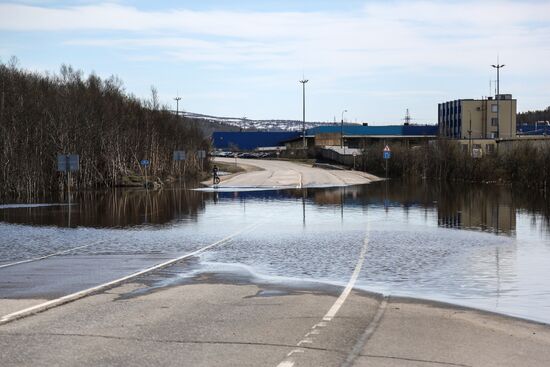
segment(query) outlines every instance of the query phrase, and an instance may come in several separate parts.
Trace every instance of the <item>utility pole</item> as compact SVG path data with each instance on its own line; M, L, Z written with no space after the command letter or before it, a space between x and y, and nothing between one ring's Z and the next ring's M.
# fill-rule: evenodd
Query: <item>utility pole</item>
M241 120L240 126L240 130L242 133L243 129L243 126L247 125L246 124L247 117L245 116L243 116Z
M407 107L405 116L403 120L404 120L404 126L409 126L411 122L412 119L409 112L409 110Z
M306 145L305 126L305 84L309 81L305 78L301 80L298 82L302 83L303 89L303 126L302 130L303 136L303 148L306 149Z
M343 110L341 116L341 148L345 147L344 146L344 139L343 130L343 126L344 118L343 120L344 114L345 112L349 112L347 110Z
M177 107L176 112L176 116L179 117L179 102L182 98L178 96L173 99L176 101Z
M499 98L500 93L499 86L499 75L500 69L504 67L506 65L502 64L499 64L499 60L497 55L497 63L495 66L494 64L491 66L497 70L497 93L495 97L496 97L497 101L497 138L500 138L500 108L499 104L500 96Z
M472 155L472 126L471 111L469 111L469 128L468 132L469 138L469 152L470 158Z
M5 82L3 79L2 84L2 91L0 103L0 121L3 121L4 110L5 92L4 93L5 86Z

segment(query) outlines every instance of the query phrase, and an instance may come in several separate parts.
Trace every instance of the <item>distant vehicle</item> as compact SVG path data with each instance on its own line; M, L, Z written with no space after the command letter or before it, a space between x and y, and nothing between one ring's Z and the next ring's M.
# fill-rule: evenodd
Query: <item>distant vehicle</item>
M251 153L241 153L237 155L239 156L237 157L242 158L246 158L244 159L251 158L258 158L256 157Z
M230 152L222 151L212 151L210 155L214 157L231 157L234 155Z

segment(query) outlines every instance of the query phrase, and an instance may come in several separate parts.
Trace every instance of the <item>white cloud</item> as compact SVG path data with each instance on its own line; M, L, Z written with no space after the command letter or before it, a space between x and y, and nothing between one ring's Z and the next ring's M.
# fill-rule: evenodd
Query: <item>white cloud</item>
M75 44L134 49L154 47L163 50L167 55L185 61L195 61L211 63L249 63L259 68L280 69L298 68L358 72L380 67L411 68L424 68L432 66L476 67L485 68L488 60L493 60L497 52L516 66L550 68L550 64L543 65L537 60L550 58L550 23L546 20L550 10L550 4L544 2L526 3L504 2L450 2L402 1L368 3L361 11L353 13L311 13L202 11L176 10L147 12L131 7L111 3L58 8L11 4L0 4L0 29L6 31L64 31L92 30L131 31L133 38L71 40L70 44Z
M396 71L427 74L436 68L457 74L474 72L482 76L493 72L488 65L494 62L497 52L507 66L506 75L527 76L550 74L550 53L550 2L500 1L402 1L370 1L355 11L269 12L172 9L160 11L144 11L135 7L111 3L62 7L47 7L38 5L0 4L0 32L54 31L66 38L65 45L111 48L125 52L129 60L168 60L201 64L202 69L217 70L238 68L257 71L273 84L278 83L283 75L295 75L303 70L314 79L319 90L334 91L335 81L347 77L368 77ZM416 86L407 86L411 92L381 87L381 92L363 92L378 97L441 94L436 91L416 91ZM440 85L426 87L446 89L443 80Z

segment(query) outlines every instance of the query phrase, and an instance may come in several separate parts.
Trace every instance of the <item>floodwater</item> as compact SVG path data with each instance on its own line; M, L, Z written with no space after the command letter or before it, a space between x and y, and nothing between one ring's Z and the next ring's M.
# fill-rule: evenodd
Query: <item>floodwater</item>
M431 182L406 183L397 181L342 188L229 192L201 192L178 187L148 193L142 190L125 190L79 193L72 197L71 206L58 199L41 205L0 204L0 298L49 298L63 295L114 279L166 260L183 255L237 233L234 238L208 250L170 272L174 282L205 272L238 273L275 283L312 282L335 285L345 285L353 271L362 247L367 242L366 259L356 286L369 291L448 302L550 323L550 229L548 225L548 204L533 194L512 192L510 188L492 185L463 185L449 186Z

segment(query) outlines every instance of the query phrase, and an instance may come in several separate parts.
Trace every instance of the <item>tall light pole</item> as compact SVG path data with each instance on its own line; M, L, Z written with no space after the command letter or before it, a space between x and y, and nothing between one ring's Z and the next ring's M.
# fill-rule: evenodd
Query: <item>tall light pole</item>
M303 135L303 148L306 149L306 145L305 126L305 85L308 81L307 79L303 79L298 82L302 83L303 89L303 127L302 131Z
M506 65L502 64L499 64L499 61L497 56L497 63L495 66L494 64L491 66L497 70L497 95L495 96L497 100L497 138L500 138L500 109L499 104L500 96L499 98L500 93L499 86L499 75L500 69L504 67Z
M468 132L469 138L469 154L471 158L472 152L472 126L471 111L469 111L469 128Z
M341 148L343 148L344 144L343 126L344 118L344 113L349 111L346 109L342 111L341 118Z
M173 99L176 101L177 107L176 112L176 116L180 117L179 116L179 102L182 98L178 96Z

